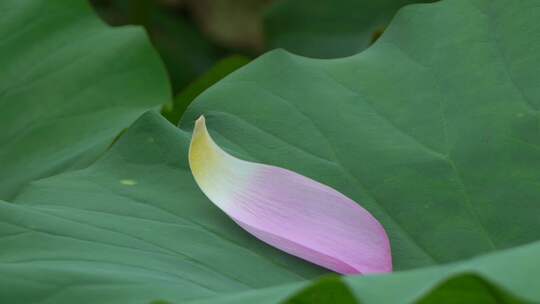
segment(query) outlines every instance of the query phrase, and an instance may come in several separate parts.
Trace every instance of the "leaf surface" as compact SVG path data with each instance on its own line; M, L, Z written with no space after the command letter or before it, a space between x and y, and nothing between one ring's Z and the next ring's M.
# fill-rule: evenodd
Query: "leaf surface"
M298 283L325 273L322 269L276 250L247 234L207 200L197 187L189 169L187 155L191 135L175 127L157 113L149 112L137 121L105 156L87 169L71 172L34 182L12 203L0 203L0 274L0 302L13 303L111 303L147 303L153 300L162 299L182 303L188 300L291 283ZM296 290L302 285L291 285L286 290Z
M161 300L167 303L212 304L238 303L291 304L304 303L328 304L335 303L468 303L529 303L540 300L535 278L540 276L540 269L536 260L540 252L539 242L467 261L381 276L331 277L316 279L326 271L264 244L243 231L204 197L197 188L189 171L187 157L190 134L175 127L156 113L150 112L142 116L103 158L88 168L33 182L15 203L0 202L0 273L0 302L12 303L146 303Z
M141 29L131 27L112 29L105 25L93 14L86 1L74 1L54 0L49 1L5 0L0 2L0 129L0 165L0 199L11 199L30 181L75 168L83 167L95 160L110 144L120 131L126 127L143 112L171 100L166 75L158 58Z

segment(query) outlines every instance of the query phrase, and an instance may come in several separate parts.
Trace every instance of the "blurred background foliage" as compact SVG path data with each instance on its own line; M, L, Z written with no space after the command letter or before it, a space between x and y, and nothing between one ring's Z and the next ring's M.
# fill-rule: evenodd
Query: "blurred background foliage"
M207 88L222 78L261 54L275 48L282 48L299 55L318 58L332 58L348 56L358 53L376 41L399 8L405 5L417 2L434 2L429 0L211 0L90 0L98 13L106 22L114 26L130 24L141 25L147 30L152 42L162 58L168 72L175 100L170 104L164 106L162 112L172 123L177 124L182 114L191 101Z

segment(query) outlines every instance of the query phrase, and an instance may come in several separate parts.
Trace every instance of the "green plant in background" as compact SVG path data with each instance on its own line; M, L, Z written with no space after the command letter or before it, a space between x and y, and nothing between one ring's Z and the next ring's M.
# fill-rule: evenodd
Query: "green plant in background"
M177 95L174 102L168 103L161 111L172 123L178 123L183 112L192 100L205 89L249 61L253 55L261 54L263 47L261 11L269 1L265 0L225 0L213 1L193 0L177 1L133 0L92 0L93 4L102 17L111 25L137 24L145 27L153 44L160 55L167 69L172 86L173 95Z
M160 55L167 69L172 86L173 94L177 93L190 83L194 79L209 69L226 51L207 40L199 29L189 21L185 14L174 6L165 4L151 0L94 0L92 2L101 16L111 24L116 26L127 24L143 25L148 33L153 44Z
M133 28L111 29L102 24L83 1L0 1L1 92L0 182L0 303L150 303L158 300L173 303L540 303L539 229L540 173L540 81L536 67L540 54L540 8L535 0L511 3L501 0L445 0L437 3L412 5L400 10L380 39L371 47L355 56L329 60L311 59L280 51L269 52L219 81L214 81L241 64L193 84L179 99L179 110L198 95L182 117L179 129L156 111L172 99L163 67L141 31ZM390 236L396 272L390 275L337 277L326 270L272 248L245 233L204 197L194 182L186 160L194 120L202 114L206 116L210 133L228 152L242 158L288 168L329 185L358 201L381 221ZM106 148L118 133L137 119L110 149Z
M283 1L275 1L265 12L265 29L268 41L266 46L270 49L277 48L283 48L300 55L319 58L333 58L353 55L365 49L375 41L384 30L398 9L408 4L434 2L434 0L381 0L377 1L353 0L318 1L302 0L285 0Z
M303 56L327 58L352 55L366 48L380 36L397 10L404 5L417 2L433 2L433 0L415 1L411 0L359 1L342 0L336 1L308 1L284 0L280 1L264 0L179 0L175 1L143 0L91 0L94 5L103 18L113 25L132 24L143 25L165 64L171 81L174 95L179 95L176 101L163 109L164 115L173 122L177 122L188 104L183 96L189 95L195 85L203 90L202 81L193 82L210 70L214 64L219 65L205 78L218 76L215 70L228 65L231 73L234 64L217 63L221 60L232 62L228 57L242 57L249 59L275 48L283 48Z
M174 124L178 123L182 115L192 101L205 90L232 72L245 65L250 62L250 59L245 56L235 55L223 59L217 62L212 68L189 85L176 96L172 102L164 106L161 113L170 121Z

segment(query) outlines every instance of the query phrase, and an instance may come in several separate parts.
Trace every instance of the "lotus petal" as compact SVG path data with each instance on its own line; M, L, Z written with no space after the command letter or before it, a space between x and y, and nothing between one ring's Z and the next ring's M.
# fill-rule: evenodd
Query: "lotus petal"
M244 161L234 157L223 150L213 141L207 130L203 116L196 121L189 152L189 160L192 173L199 187L210 200L244 229L261 240L288 253L342 274L362 274L392 272L392 262L389 240L383 227L371 214L349 198L329 187L306 177L288 170L268 165Z

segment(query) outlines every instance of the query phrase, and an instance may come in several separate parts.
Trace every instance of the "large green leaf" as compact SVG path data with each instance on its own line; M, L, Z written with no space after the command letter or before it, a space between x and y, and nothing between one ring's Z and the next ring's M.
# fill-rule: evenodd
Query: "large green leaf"
M93 14L86 1L56 0L39 1L23 0L1 0L0 5L0 121L0 165L0 199L10 199L29 181L54 174L72 168L82 167L91 162L106 149L117 134L145 110L167 102L170 98L169 89L163 68L141 29L133 28L111 29L105 25Z
M101 160L84 170L67 173L32 183L13 203L0 203L0 303L116 303L146 303L158 299L174 300L181 304L185 300L303 281L325 273L322 269L275 250L245 233L208 201L195 184L188 167L187 156L190 134L178 129L158 114L150 113L140 119ZM301 286L293 285L286 290L294 290Z
M433 2L433 0L321 0L317 1L305 0L285 0L281 1L275 1L265 14L265 30L267 37L268 48L283 48L300 55L319 58L332 58L353 55L366 48L380 36L398 9L408 4L420 2Z
M210 129L228 139L242 156L293 170L330 185L362 204L380 220L390 234L395 268L399 270L459 260L479 254L527 243L540 239L540 126L539 122L540 78L536 62L540 62L540 8L535 1L521 1L508 8L505 1L454 0L407 7L401 11L383 36L373 47L353 57L331 60L315 60L292 55L282 51L272 52L226 78L201 95L183 117L183 127L188 130L199 115L205 114Z
M14 203L0 203L0 303L148 303L158 299L173 303L207 304L244 303L276 304L283 302L296 304L301 303L405 303L421 300L425 303L525 303L514 300L518 293L521 300L539 301L540 295L534 279L540 276L540 266L536 261L540 251L540 243L460 263L382 276L352 277L341 279L335 277L325 278L310 284L304 280L323 274L323 270L273 249L255 239L236 226L201 194L193 181L187 165L187 152L190 134L175 127L156 113L148 113L137 122L104 157L87 169L67 173L32 183Z

